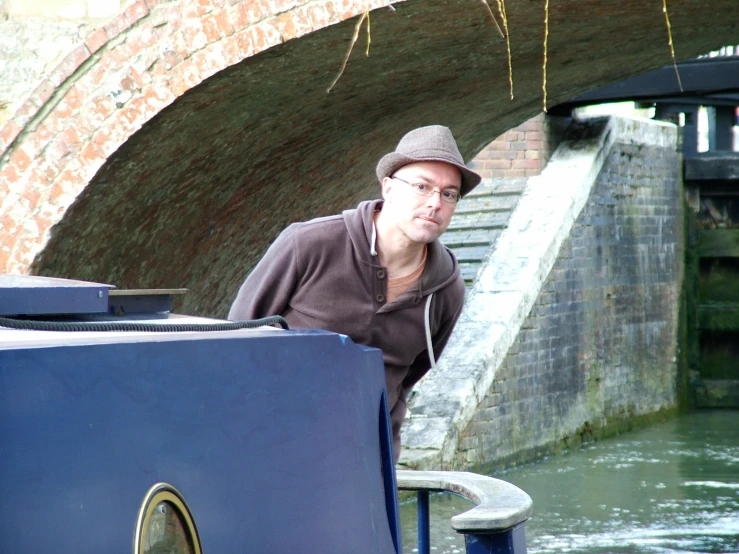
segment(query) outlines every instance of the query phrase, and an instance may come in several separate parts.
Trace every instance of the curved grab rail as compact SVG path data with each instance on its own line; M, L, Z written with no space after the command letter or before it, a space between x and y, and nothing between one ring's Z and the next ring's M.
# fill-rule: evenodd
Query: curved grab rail
M417 491L446 491L458 494L478 505L473 508L451 518L452 527L459 532L464 533L484 532L493 533L506 531L524 522L532 515L533 503L529 495L514 485L502 480L469 472L396 470L398 490Z

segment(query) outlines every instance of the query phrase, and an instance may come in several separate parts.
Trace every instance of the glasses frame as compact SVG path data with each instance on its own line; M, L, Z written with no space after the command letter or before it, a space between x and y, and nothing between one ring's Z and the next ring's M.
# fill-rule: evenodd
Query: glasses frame
M411 182L393 175L391 179L397 180L411 186L413 192L419 196L426 197L432 197L434 193L438 193L442 202L451 205L457 205L462 197L459 191L455 191L457 197L453 200L449 200L442 194L446 192L454 191L454 189L446 189L444 190L433 187L427 183L417 182ZM425 194L416 188L416 185L420 185L422 184L431 188L430 194Z

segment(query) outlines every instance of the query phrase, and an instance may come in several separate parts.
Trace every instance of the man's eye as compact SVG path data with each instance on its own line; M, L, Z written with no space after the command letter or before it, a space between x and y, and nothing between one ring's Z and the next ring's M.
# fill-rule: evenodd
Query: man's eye
M413 185L417 190L421 192L425 192L431 190L431 188L429 185L422 183L417 183Z
M443 197L449 200L456 200L458 194L454 191L443 191L442 193Z

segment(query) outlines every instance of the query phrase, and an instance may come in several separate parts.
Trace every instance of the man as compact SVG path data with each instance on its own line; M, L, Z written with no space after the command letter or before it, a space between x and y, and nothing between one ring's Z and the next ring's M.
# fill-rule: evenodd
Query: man
M411 389L433 365L443 350L461 311L464 298L464 285L456 259L438 240L449 224L459 199L480 183L480 176L466 168L450 129L435 125L412 130L402 138L395 151L384 156L377 165L376 173L382 188L382 200L364 202L340 215L320 218L289 226L276 240L242 286L229 314L231 320L253 319L273 315L283 315L292 329L321 328L347 335L357 343L379 348L383 351L396 462L400 452L400 429L406 413L406 402Z

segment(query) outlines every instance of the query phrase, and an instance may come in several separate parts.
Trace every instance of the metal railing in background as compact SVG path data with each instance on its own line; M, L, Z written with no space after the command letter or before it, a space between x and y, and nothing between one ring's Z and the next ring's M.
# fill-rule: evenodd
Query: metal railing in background
M525 522L531 515L534 506L529 495L517 487L499 479L468 472L397 470L397 488L402 491L416 491L418 500L418 554L430 554L429 492L449 492L462 496L477 505L473 508L451 518L451 524L454 529L465 536L467 554L526 554L525 529Z

